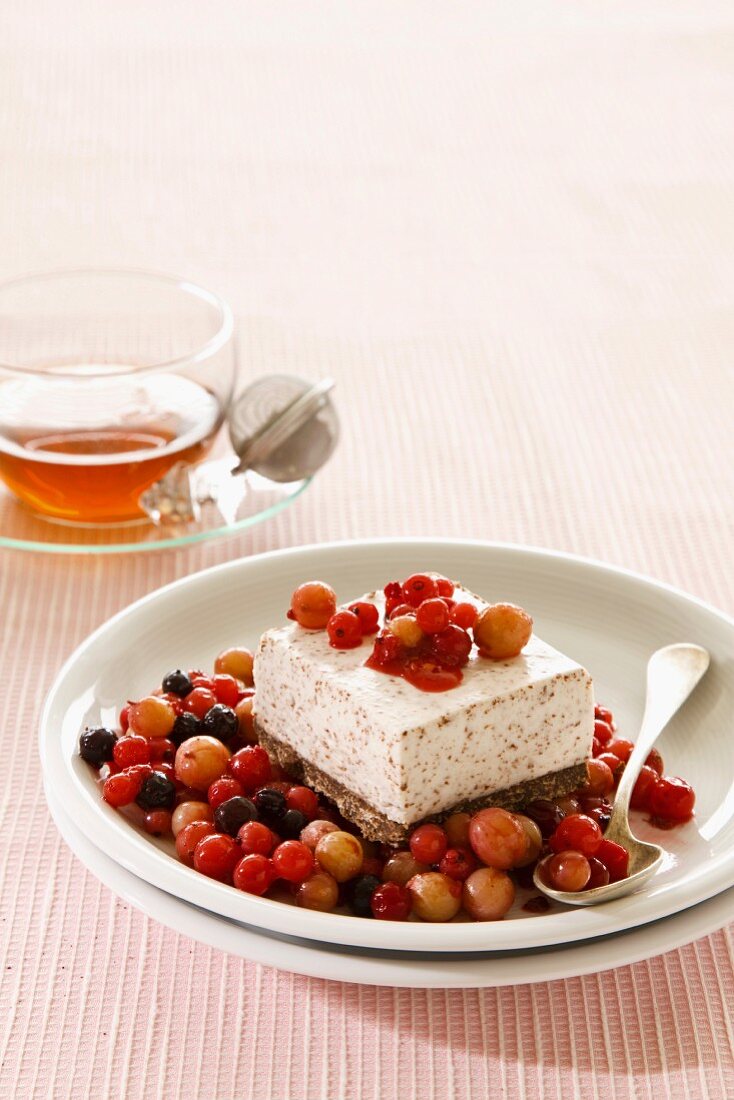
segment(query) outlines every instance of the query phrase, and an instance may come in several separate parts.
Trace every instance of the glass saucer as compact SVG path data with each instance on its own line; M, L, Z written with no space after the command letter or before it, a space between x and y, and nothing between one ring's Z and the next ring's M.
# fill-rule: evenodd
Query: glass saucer
M216 504L212 501L201 504L197 518L187 522L157 524L147 518L116 525L105 525L66 523L40 517L22 504L0 483L0 548L66 554L105 554L147 551L178 547L232 535L272 517L292 503L309 485L311 478L284 483L272 481L252 471L227 480ZM224 472L238 461L232 450L229 455L203 465L219 468Z

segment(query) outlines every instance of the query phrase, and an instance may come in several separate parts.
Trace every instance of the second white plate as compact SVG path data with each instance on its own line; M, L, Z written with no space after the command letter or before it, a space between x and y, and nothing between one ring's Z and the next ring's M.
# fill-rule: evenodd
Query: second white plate
M272 935L202 910L160 890L131 874L98 849L76 828L47 792L52 814L65 841L84 865L109 888L147 915L174 930L211 947L251 961L308 976L337 981L393 987L430 988L485 988L556 980L602 971L643 960L673 949L716 930L729 922L734 902L734 888L670 918L598 940L563 947L489 954L422 954L369 951Z
M734 738L730 737L734 702L734 621L699 602L650 580L592 562L550 552L478 543L419 540L387 540L300 548L233 562L182 580L142 599L106 623L77 650L59 674L43 712L40 748L44 776L86 837L139 877L207 910L275 932L360 947L421 951L522 950L605 935L666 917L734 885ZM317 576L329 580L344 599L417 569L438 569L491 599L510 598L531 610L540 635L587 666L595 677L597 697L615 710L623 733L634 736L642 714L645 660L660 645L686 640L705 645L712 653L712 668L700 688L664 734L660 746L670 772L689 778L698 794L696 821L665 834L645 826L670 852L666 864L642 892L594 908L563 910L533 918L519 911L501 922L440 924L377 922L332 913L322 914L247 895L197 874L174 859L172 845L155 842L102 802L92 770L77 755L78 736L85 723L114 723L122 700L145 694L170 667L210 665L216 652L230 644L255 644L263 629L282 621L291 591L300 581Z

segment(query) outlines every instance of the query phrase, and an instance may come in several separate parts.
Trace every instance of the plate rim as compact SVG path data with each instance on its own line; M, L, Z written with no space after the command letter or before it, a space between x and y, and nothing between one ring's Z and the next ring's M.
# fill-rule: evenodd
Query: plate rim
M193 584L206 584L209 578L306 554L339 553L349 548L351 553L387 546L408 547L461 549L518 554L527 559L555 559L573 568L581 566L595 573L611 573L696 606L726 624L734 633L734 620L719 609L671 585L624 568L560 551L482 540L398 537L345 540L283 548L222 563L180 578L145 595L112 616L80 643L59 671L45 701L40 721L39 748L44 773L46 768L44 738L57 696L61 694L66 679L102 635L155 601L173 597L177 591ZM181 886L171 892L196 905L185 885L190 882L207 907L234 920L243 920L288 935L293 909L269 898L253 898L197 875L195 880L187 878L196 873L172 860L134 830L130 829L115 812L82 788L73 772L73 757L67 761L59 747L60 761L87 816L85 833L96 846L102 846L95 829L103 822L109 835L123 835L125 842L116 859L122 866L157 886L163 866ZM359 936L353 918L335 914L314 914L299 909L299 923L308 938L368 947L381 947L388 927L398 942L389 945L398 950L457 952L487 949L481 941L482 924L432 925L427 923L404 925L364 921ZM600 912L592 908L574 912L574 932L568 931L568 923L553 919L569 915L567 910L544 918L544 939L513 946L511 933L501 934L501 949L523 949L552 943L564 943L601 934L593 928ZM681 905L641 917L624 919L617 931L671 915L719 893L733 882L734 853L720 853L706 876L707 886ZM726 882L712 877L722 864L726 865ZM520 925L518 921L494 924L496 928ZM133 859L135 853L143 860L143 868ZM470 947L459 939L470 937ZM567 930L558 934L558 923ZM327 928L320 927L326 918Z

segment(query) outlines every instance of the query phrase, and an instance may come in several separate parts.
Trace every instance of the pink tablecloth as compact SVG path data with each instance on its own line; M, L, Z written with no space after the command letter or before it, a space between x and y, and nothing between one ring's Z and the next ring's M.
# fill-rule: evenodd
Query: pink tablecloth
M292 510L246 537L186 551L99 561L4 553L0 561L3 786L0 906L0 1095L11 1097L197 1097L201 1100L527 1096L732 1097L734 964L728 930L645 963L592 977L489 992L412 992L331 984L248 965L175 935L115 898L72 857L49 820L40 785L35 735L43 694L68 651L108 615L163 582L238 555L325 538L391 534L452 534L526 542L581 552L651 573L734 610L734 460L731 429L734 237L732 13L729 3L650 0L553 4L271 2L76 4L40 0L4 13L0 51L0 274L78 263L144 265L187 273L229 297L239 315L242 370L335 375L345 432L337 458Z

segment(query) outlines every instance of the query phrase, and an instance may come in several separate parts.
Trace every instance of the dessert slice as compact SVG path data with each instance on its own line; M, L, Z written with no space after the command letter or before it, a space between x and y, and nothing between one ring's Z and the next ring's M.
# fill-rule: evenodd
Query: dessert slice
M534 798L557 798L583 784L594 730L594 705L591 677L585 669L532 634L520 655L504 660L490 660L473 647L450 690L421 690L402 676L366 663L372 650L367 640L350 648L336 648L328 630L307 630L296 622L264 633L255 658L255 724L262 743L281 765L336 802L342 814L371 839L400 844L417 822L492 804L515 810ZM457 587L453 599L482 607L480 599ZM384 597L374 593L362 598L384 612Z

